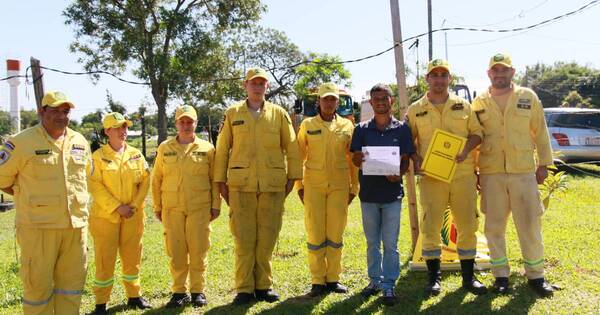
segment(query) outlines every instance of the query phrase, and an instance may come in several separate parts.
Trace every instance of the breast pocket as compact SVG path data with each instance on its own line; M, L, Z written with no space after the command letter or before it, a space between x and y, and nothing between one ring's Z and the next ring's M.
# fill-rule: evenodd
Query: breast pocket
M433 126L431 121L428 115L424 115L416 118L416 123L419 140L419 142L428 142L428 140L432 137L433 131Z
M263 142L265 147L268 148L279 148L281 147L280 138L280 134L279 129L273 128L267 128L269 129L265 129L263 136Z
M464 137L468 136L468 115L464 111L460 110L461 111L453 111L450 116L447 122L449 128L451 132Z
M305 168L320 170L324 168L325 160L325 151L326 149L322 133L316 134L307 134L307 140L308 144L307 157L305 164Z
M32 161L34 177L41 180L57 180L58 154L49 154L51 155L35 157Z
M196 175L203 175L208 176L209 172L209 164L208 157L206 152L198 152L201 154L196 154L192 155L191 159L192 163L192 173Z
M177 166L177 162L179 158L178 155L171 155L165 156L163 155L162 159L163 163L164 173L168 174L175 171L175 169Z
M510 125L513 132L513 136L520 137L529 137L530 126L531 114L531 110L525 109L521 109L517 108L511 117L513 120Z

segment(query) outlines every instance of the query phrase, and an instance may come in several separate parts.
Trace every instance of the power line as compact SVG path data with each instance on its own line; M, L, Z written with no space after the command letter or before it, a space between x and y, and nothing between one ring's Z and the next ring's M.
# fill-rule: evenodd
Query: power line
M527 31L533 29L541 27L580 13L600 3L600 0L593 0L575 10L570 11L561 15L550 18L534 24L522 27L502 29L479 28L467 27L448 27L431 30L431 33L450 31L464 31L473 32L496 33L506 33ZM268 71L286 70L295 68L302 65L308 64L327 65L355 63L378 57L392 50L396 47L406 42L420 38L429 34L429 31L403 39L402 42L395 44L389 48L374 54L359 58L339 61L327 61L305 60L291 65L266 69ZM80 72L74 72L61 70L48 67L40 66L40 68L50 71L70 75L82 75L103 74L112 76L122 82L139 85L150 85L150 82L145 82L133 81L124 79L113 73L101 70ZM223 81L243 80L243 77L230 77L228 78L217 78L197 81L197 83L209 83ZM25 76L13 76L5 78L0 78L0 81L8 80L12 77L24 77L28 80L28 71L31 67L30 65L26 70Z

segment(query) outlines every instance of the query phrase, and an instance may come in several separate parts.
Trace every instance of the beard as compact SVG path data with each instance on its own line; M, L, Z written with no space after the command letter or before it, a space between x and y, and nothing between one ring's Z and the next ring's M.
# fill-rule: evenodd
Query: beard
M494 79L492 82L492 87L496 89L505 89L510 87L511 83L511 82L509 79L505 78L500 78L498 79Z

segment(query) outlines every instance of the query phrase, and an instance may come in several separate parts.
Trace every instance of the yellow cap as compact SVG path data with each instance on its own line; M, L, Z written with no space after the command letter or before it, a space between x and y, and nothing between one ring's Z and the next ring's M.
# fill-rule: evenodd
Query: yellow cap
M437 68L442 68L449 72L450 72L450 68L449 64L446 60L442 59L434 59L429 62L427 70L427 74L428 74L433 70Z
M42 106L58 107L59 106L63 104L67 104L71 107L69 108L74 108L75 106L67 97L64 93L56 91L50 91L45 93L42 99Z
M318 94L320 98L323 98L330 95L334 96L339 99L339 90L336 84L331 82L327 82L329 83L324 83L320 86L318 90Z
M178 107L175 114L175 119L178 120L183 117L186 116L194 120L197 120L197 114L195 108L189 105L185 105Z
M499 53L490 58L489 67L490 70L494 65L500 64L505 66L511 68L513 67L512 63L512 59L510 55L505 53Z
M133 125L132 121L129 120L124 117L121 113L115 112L111 112L106 115L103 120L103 128L107 129L112 128L118 128L122 126L127 123L127 127L131 127Z
M245 77L245 81L248 81L258 77L266 79L267 81L269 80L267 72L264 69L256 67L257 68L252 68L248 69L248 70Z

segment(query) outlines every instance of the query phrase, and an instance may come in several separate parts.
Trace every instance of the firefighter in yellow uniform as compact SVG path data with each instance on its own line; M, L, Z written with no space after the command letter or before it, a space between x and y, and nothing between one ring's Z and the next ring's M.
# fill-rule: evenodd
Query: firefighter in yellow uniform
M234 304L248 304L255 298L261 301L276 302L280 297L272 290L271 257L282 224L283 206L286 197L292 189L294 181L301 178L302 172L297 141L289 116L283 108L265 100L265 93L268 86L268 76L265 70L258 68L252 68L247 71L244 84L247 94L247 99L232 106L226 110L222 129L217 141L217 152L215 160L215 181L219 183L222 195L230 207L230 227L235 240L235 285L237 293Z
M213 180L215 150L213 145L195 135L197 124L197 112L192 106L185 105L177 108L175 116L176 120L177 136L164 142L159 146L152 174L152 192L155 216L163 223L165 234L166 248L173 280L172 289L172 297L165 307L170 308L183 306L191 302L194 307L200 307L208 304L204 293L205 283L206 256L210 245L210 222L220 215L220 199L218 188ZM191 298L187 294L188 286L186 282L188 275Z
M312 276L312 286L309 296L316 297L328 292L347 293L347 288L339 283L342 267L341 263L343 242L343 233L346 225L348 205L358 193L358 179L357 168L353 165L349 149L354 126L351 121L336 114L336 110L339 103L339 89L334 83L325 83L319 87L319 115L303 120L298 133L298 142L302 159L304 163L303 180L296 181L296 187L305 208L305 224L307 232L308 261Z
M94 240L95 262L95 270L94 291L96 299L95 315L102 314L107 314L106 304L109 300L114 281L114 270L118 251L121 257L122 277L128 299L127 305L132 308L147 309L152 307L141 295L140 281L139 277L142 249L142 237L144 229L144 202L148 192L150 183L148 164L140 151L126 143L128 128L132 126L132 122L124 117L121 113L113 112L106 115L103 120L104 131L108 138L108 142L92 154L95 170L88 182L90 192L93 198L93 202L90 217L90 232Z
M473 149L481 143L482 135L481 127L467 100L448 92L451 79L449 64L444 59L435 59L429 63L426 78L429 88L426 94L408 108L407 117L419 157L424 158L436 128L468 139L465 147L455 158L458 163L457 170L450 184L425 175L421 177L419 182L421 207L423 207L422 226L423 247L422 255L426 261L429 276L426 290L426 294L437 295L441 290L441 276L440 267L441 245L440 233L443 223L444 213L449 205L458 231L457 250L461 265L463 287L474 294L485 294L486 288L474 277L474 259L476 255L477 239L476 235L479 225L476 202L477 198L474 153Z
M547 166L553 163L551 148L542 105L537 96L532 90L512 84L512 79L515 72L510 55L505 54L496 54L490 59L488 73L492 86L473 101L473 108L483 127L483 141L480 146L478 163L482 193L481 208L486 215L485 232L490 252L493 273L496 279L494 285L495 290L500 293L506 293L509 289L509 267L506 251L505 235L508 216L512 213L525 265L525 273L529 281L529 285L540 295L545 297L552 295L555 288L544 279L543 265L544 259L541 229L541 217L544 209L541 203L538 187L547 177Z
M86 275L88 203L87 178L93 167L88 143L82 135L68 128L70 112L75 105L61 92L47 92L42 99L42 107L38 110L41 120L39 125L29 128L11 137L0 150L0 186L4 192L14 195L16 210L16 218L17 240L21 249L20 274L23 285L23 314L58 314L63 315L78 314Z

